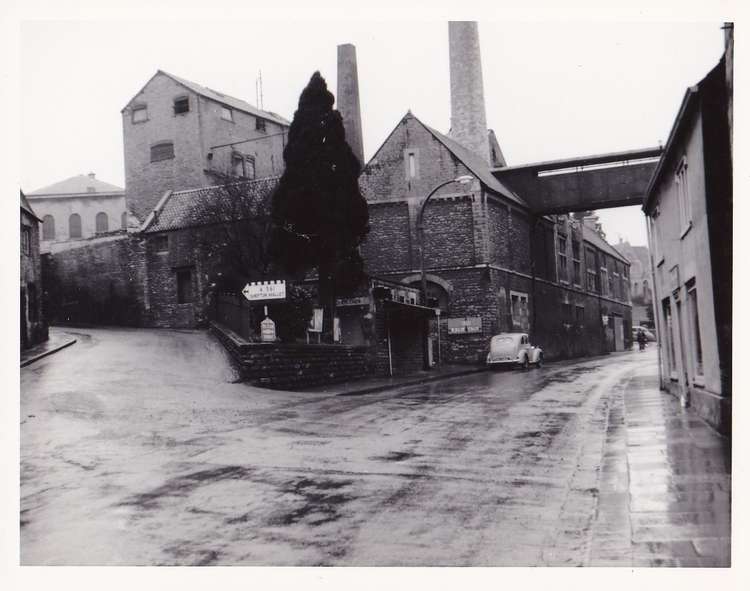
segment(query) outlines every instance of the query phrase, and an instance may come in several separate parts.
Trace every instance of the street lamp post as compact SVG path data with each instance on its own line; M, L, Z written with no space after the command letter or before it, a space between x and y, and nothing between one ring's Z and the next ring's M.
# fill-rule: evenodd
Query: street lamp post
M424 300L423 305L428 306L424 253L425 247L423 222L424 210L431 197L441 188L452 183L458 183L463 185L467 185L473 182L474 178L470 175L463 175L453 179L443 182L434 187L420 205L417 215L416 224L419 244L420 262L421 288ZM425 322L424 355L425 363L427 363L428 355L427 351L428 347L427 322ZM436 311L438 319L438 357L440 357L440 326L439 307Z
M464 175L441 183L434 187L420 205L417 215L416 225L419 243L420 257L421 288L424 300L423 304L427 306L426 272L425 274L424 252L425 249L424 238L423 217L426 206L432 196L441 188L452 183L458 183L464 185L470 184L475 178L470 175Z

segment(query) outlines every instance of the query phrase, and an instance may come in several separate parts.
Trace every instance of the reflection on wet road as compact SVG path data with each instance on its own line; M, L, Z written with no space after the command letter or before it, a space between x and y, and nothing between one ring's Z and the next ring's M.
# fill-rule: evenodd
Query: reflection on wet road
M726 442L657 388L655 355L651 352L548 365L539 370L484 373L361 396L272 392L237 383L222 349L204 333L191 331L83 330L77 345L21 370L21 559L23 564L479 565L630 565L720 566L729 564L730 477Z

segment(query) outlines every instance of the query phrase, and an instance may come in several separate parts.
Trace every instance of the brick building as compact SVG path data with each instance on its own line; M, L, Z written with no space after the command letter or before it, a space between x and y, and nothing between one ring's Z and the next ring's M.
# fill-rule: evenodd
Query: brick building
M178 191L216 185L218 174L254 179L278 175L283 169L283 151L289 122L277 114L259 109L244 101L159 70L122 110L127 203L131 212L142 222L166 191Z
M441 309L440 320L432 320L433 350L440 323L441 360L456 362L481 362L491 336L500 332L525 331L545 349L548 358L593 354L623 349L629 344L631 323L628 288L629 262L592 229L566 216L550 217L533 213L519 196L512 192L491 174L488 163L448 137L432 129L408 112L363 170L360 184L369 204L371 231L362 249L369 273L418 287L421 277L416 219L419 204L438 182L470 174L476 181L467 189L453 183L437 191L424 211L424 259L428 282L428 298Z
M46 340L48 336L48 332L42 309L42 299L43 289L40 253L39 226L40 220L33 211L22 190L20 196L20 346L24 349Z
M30 193L26 196L42 220L41 245L42 252L56 252L70 247L73 242L128 229L128 217L126 210L124 189L97 179L94 173L74 176Z

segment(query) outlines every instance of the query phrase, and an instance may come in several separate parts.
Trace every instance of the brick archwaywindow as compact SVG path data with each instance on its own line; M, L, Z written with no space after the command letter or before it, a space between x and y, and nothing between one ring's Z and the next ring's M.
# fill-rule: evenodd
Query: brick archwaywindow
M96 233L103 233L108 231L108 215L104 212L99 212L96 216L96 224L95 229Z

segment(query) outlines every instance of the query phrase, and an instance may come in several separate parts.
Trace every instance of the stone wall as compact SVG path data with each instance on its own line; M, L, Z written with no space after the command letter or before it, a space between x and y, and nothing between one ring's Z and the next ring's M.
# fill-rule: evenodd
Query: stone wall
M374 366L368 348L342 345L310 344L250 343L222 325L212 322L211 331L224 345L237 363L243 379L259 386L277 389L301 389L362 378L371 374Z
M141 326L146 323L144 286L146 277L143 241L126 234L109 238L78 242L74 248L43 256L43 264L46 281L45 305L51 323L96 324L110 324L132 326Z

